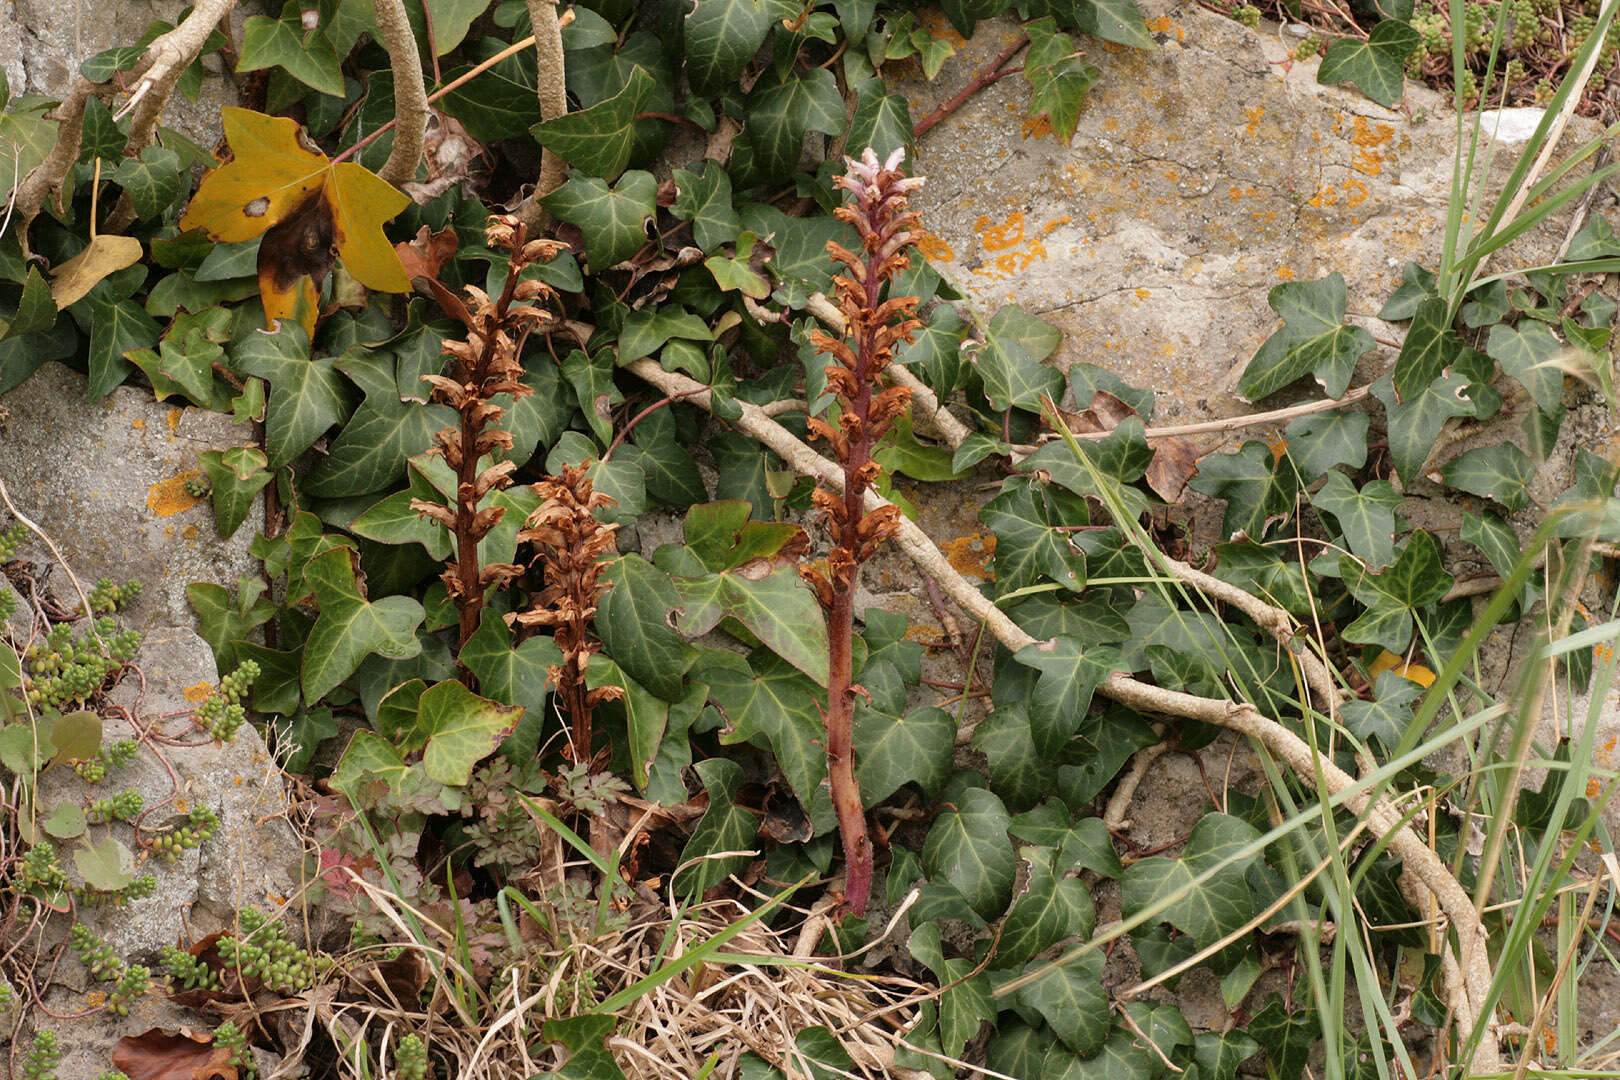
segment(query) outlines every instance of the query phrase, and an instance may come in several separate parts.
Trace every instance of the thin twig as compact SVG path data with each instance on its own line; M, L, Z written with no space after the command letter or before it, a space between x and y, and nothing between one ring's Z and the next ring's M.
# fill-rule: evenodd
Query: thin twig
M976 93L1012 72L1002 70L1009 61L1030 42L1027 34L1021 34L1020 38L1002 52L985 68L975 75L963 89L941 104L927 116L914 125L913 138L918 139L959 108Z

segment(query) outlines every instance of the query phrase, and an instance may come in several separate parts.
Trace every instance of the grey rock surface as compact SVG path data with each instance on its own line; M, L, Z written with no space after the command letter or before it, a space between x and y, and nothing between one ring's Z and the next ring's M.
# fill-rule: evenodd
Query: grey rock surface
M24 92L60 96L77 76L81 62L106 49L134 45L154 20L174 21L181 6L146 0L115 0L110 4L98 4L90 0L14 0L0 8L0 68L4 69L14 93ZM236 90L216 54L202 60L206 74L195 102L179 92L171 97L160 123L210 149L220 136L220 108L237 104Z
M222 414L155 401L148 390L126 386L87 406L84 377L57 363L48 363L28 380L1 398L13 418L0 429L0 473L19 509L50 535L85 589L101 578L141 580L145 591L128 612L128 624L140 629L191 625L192 614L184 591L192 582L216 582L231 587L240 576L259 570L248 550L262 512L256 508L231 540L220 541L210 501L187 494L186 481L203 477L196 454L248 443L251 432ZM50 555L31 536L21 553L41 566L50 566ZM61 600L69 602L73 590L59 568L48 582Z

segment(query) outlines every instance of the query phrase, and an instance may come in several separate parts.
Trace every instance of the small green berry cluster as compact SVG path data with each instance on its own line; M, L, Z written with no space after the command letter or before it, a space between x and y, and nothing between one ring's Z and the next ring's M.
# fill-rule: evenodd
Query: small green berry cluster
M400 1041L395 1052L395 1065L394 1076L395 1080L428 1080L428 1060L425 1044L419 1035L413 1033L404 1036Z
M24 657L29 675L23 685L30 704L38 708L55 707L82 702L96 692L108 675L132 660L141 643L141 634L134 630L119 630L110 615L95 620L94 629L105 647L90 634L76 637L66 623L54 625L43 641L29 647Z
M248 1046L245 1035L233 1021L227 1021L214 1031L214 1045L231 1052L225 1063L240 1070L239 1075L245 1078L252 1078L257 1074L252 1058L251 1050Z
M26 528L20 523L15 523L0 533L0 564L11 561L26 535Z
M109 578L101 578L87 596L92 613L98 615L107 615L125 608L139 598L143 587L141 582L132 578L121 586Z
M17 594L13 591L9 589L0 592L0 622L6 622L17 612L18 600Z
M195 848L212 837L218 825L218 816L212 809L199 804L189 812L186 824L152 836L143 841L146 847L164 859L167 863L172 864L186 851Z
M55 1033L49 1030L41 1030L35 1034L30 1048L24 1058L22 1066L22 1077L26 1080L55 1080L56 1076L55 1070L60 1061L60 1052Z
M76 901L83 906L93 907L109 904L121 906L133 900L143 899L152 895L156 887L156 877L149 873L136 878L122 889L110 892L97 890L81 885L72 887Z
M282 924L271 921L255 908L241 909L237 934L220 938L216 946L221 958L227 966L239 971L244 977L258 980L271 990L286 993L308 989L329 962L291 943Z
M151 991L152 986L151 974L149 969L141 965L129 965L118 980L105 1003L107 1008L116 1015L128 1016L131 1002Z
M1247 3L1238 7L1235 12L1235 19L1250 29L1258 28L1261 18L1261 11L1258 7Z
M53 893L67 887L68 879L59 861L54 846L48 841L42 840L28 849L23 858L21 879L25 890Z
M100 1074L96 1080L129 1080L129 1077L123 1071L111 1071Z
M260 672L260 667L255 661L246 660L220 681L219 688L194 713L194 722L216 742L225 743L232 739L246 718L242 702Z
M116 795L92 801L88 813L93 823L104 824L116 821L132 822L141 812L144 806L143 796L135 789L130 788Z
M81 779L92 785L100 784L105 778L108 772L125 766L134 758L137 748L136 743L130 739L121 739L100 747L93 758L74 761L74 770Z
M216 973L202 960L175 946L165 945L160 952L160 961L174 988L180 990L218 989L221 985Z
M1301 40L1294 50L1295 58L1300 61L1306 61L1320 54L1324 47L1324 41L1320 36L1313 34L1307 36Z
M98 980L108 980L121 976L125 966L106 942L94 933L84 923L76 923L69 933L69 944L91 976Z
M210 482L202 476L195 476L185 480L184 489L187 494L193 498L198 499L208 498L212 490Z
M0 981L0 1009L8 1008L13 1003L13 992L11 986L1 978Z

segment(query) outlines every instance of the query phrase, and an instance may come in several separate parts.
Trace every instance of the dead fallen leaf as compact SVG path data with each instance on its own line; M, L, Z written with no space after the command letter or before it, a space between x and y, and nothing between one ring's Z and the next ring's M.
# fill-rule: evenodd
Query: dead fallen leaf
M51 293L59 311L65 309L82 298L101 280L140 261L143 250L140 241L132 237L117 235L98 235L92 239L87 247L55 270Z
M422 277L436 280L443 266L454 254L458 246L458 239L453 227L448 226L434 234L426 225L420 227L415 237L411 241L397 243L393 246L410 278Z
M122 1038L114 1045L111 1056L114 1066L132 1080L238 1080L238 1069L228 1063L230 1049L213 1046L213 1035L195 1033L186 1028L172 1029L153 1028L141 1034Z
M1194 446L1187 440L1174 437L1149 437L1147 442L1154 455L1147 468L1145 478L1150 488L1167 503L1179 503L1191 478L1196 474L1198 455ZM1089 406L1081 412L1057 410L1067 427L1077 434L1099 434L1111 431L1127 418L1139 416L1136 410L1116 395L1104 390L1096 390Z

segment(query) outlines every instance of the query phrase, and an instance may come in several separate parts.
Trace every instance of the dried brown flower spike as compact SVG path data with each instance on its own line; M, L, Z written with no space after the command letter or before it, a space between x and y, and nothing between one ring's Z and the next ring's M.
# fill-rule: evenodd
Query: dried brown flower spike
M859 570L881 541L897 533L899 510L891 506L863 515L864 493L883 473L871 450L909 405L910 390L904 387L880 388L878 378L892 360L897 343L910 340L921 323L915 317L917 297L883 298L888 281L911 264L907 249L919 239L917 214L906 210L906 195L922 186L922 178L905 178L899 169L904 153L897 150L882 164L869 148L859 162L846 158L846 173L835 181L853 196L835 215L855 227L863 242L859 255L829 241L828 253L848 271L834 278L838 306L847 322L845 340L812 330L811 343L836 361L826 369L828 388L837 395L837 427L816 417L809 420L812 435L827 440L844 469L843 492L818 488L813 497L834 543L827 577L805 571L828 611L831 651L829 698L825 719L832 795L845 850L847 902L857 916L864 911L872 884L873 851L854 771L852 744L854 701L861 689L852 683L854 600Z
M478 471L480 459L498 449L511 449L512 435L498 427L506 411L490 400L502 392L519 399L533 392L521 379L523 369L520 358L525 339L536 330L544 331L556 317L533 302L551 300L554 291L537 280L520 280L522 271L533 262L549 260L567 246L553 240L526 240L524 227L513 215L491 216L485 230L489 246L509 253L508 277L500 296L494 299L476 287L466 286L466 302L432 278L422 277L445 312L466 326L466 341L446 340L441 349L453 359L447 374L422 376L433 387L431 397L459 412L459 424L435 433L433 452L442 454L457 476L457 490L453 508L422 500L412 500L413 509L440 522L455 536L455 558L441 576L459 612L459 641L464 646L477 630L486 591L520 575L522 568L512 564L479 565L478 544L502 518L503 507L478 508L481 500L491 491L510 486L514 462L501 462ZM463 667L462 678L470 683L471 676Z
M592 730L591 713L595 705L622 697L623 689L609 686L586 691L586 672L590 655L600 648L588 638L588 626L596 614L599 595L612 584L599 580L614 549L616 526L601 523L592 512L615 501L595 491L584 466L566 466L561 477L549 477L533 486L544 502L531 513L517 539L534 544L544 583L528 610L507 617L521 628L550 627L564 662L549 673L572 723L572 760L587 763L591 761Z

